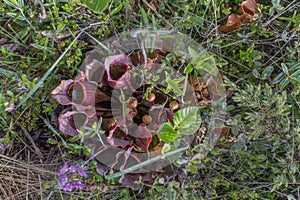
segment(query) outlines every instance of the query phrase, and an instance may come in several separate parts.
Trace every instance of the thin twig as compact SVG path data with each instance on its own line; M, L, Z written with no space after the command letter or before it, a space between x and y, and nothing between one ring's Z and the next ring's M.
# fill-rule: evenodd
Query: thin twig
M22 130L25 134L25 135L28 139L32 145L35 150L35 154L36 152L39 158L41 163L43 160L43 156L40 150L36 145L34 141L28 131L19 123L17 123L18 125Z

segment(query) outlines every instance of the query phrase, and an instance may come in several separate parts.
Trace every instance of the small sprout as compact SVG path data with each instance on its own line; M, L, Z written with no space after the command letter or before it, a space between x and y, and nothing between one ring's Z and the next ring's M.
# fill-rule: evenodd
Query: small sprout
M151 123L152 121L152 117L149 115L144 115L142 118L143 123L145 123L147 125Z
M138 105L138 100L134 97L132 97L129 102L128 105L129 108L136 108Z
M148 100L146 101L150 102L153 102L154 101L156 97L154 93L149 93L148 96Z
M170 102L169 106L171 110L175 110L179 108L179 105L177 101L174 101Z

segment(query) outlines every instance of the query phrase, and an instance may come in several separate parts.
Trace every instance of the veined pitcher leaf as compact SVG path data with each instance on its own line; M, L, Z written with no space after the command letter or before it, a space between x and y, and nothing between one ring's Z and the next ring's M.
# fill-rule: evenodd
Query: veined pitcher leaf
M199 128L201 124L201 117L198 113L198 107L194 106L190 106L192 107L188 107L181 109L175 113L173 118L175 126L175 128L177 128L178 133L188 135L195 133Z
M160 140L162 140L164 142L168 142L173 141L177 136L177 134L176 130L175 130L170 122L166 122L166 123L161 124L157 132L157 134Z

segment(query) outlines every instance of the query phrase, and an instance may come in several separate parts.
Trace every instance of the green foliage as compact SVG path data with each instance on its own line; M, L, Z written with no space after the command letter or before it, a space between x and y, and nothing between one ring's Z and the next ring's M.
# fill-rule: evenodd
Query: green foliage
M167 87L166 89L166 93L169 93L171 90L172 89L176 95L176 96L180 96L182 95L182 91L179 89L180 83L184 81L185 79L185 77L181 77L173 79L172 80L167 72L165 72L166 78Z
M170 122L166 122L161 125L160 126L157 132L157 134L161 141L165 142L169 142L175 140L175 139L178 135L176 130L175 130Z
M212 198L229 199L297 199L299 188L300 114L299 63L300 49L299 32L300 4L296 1L264 0L258 2L261 12L256 13L253 21L237 30L226 34L217 33L217 26L223 23L228 14L235 12L241 0L189 1L185 0L180 2L174 0L162 1L137 1L135 6L129 1L93 1L94 5L88 1L37 1L5 0L0 2L0 38L1 42L0 83L0 144L5 143L8 147L4 151L6 156L27 163L38 163L35 152L20 126L25 128L36 144L47 157L42 163L60 164L64 161L87 160L90 149L83 144L83 136L99 130L95 124L92 130L85 129L75 138L64 137L58 132L55 123L51 124L50 119L64 109L51 100L51 92L62 79L74 78L87 51L91 50L95 44L85 35L80 36L54 69L48 76L44 76L83 29L100 41L118 32L148 26L170 29L182 32L201 43L206 50L199 54L190 48L191 63L184 69L183 73L194 73L198 75L202 69L214 75L217 64L222 74L227 76L234 84L228 84L230 90L234 90L234 97L228 99L227 117L226 122L231 128L229 136L222 136L216 147L202 160L192 159L198 149L181 150L182 154L176 153L171 177L157 173L157 179L151 184L141 183L142 189L137 192L120 187L117 179L106 180L96 172L97 163L91 159L85 166L89 171L85 191L70 193L61 193L53 180L41 180L42 189L40 195L49 199L121 199L125 198L164 199L208 199ZM160 126L159 138L166 143L163 147L162 157L176 149L176 142L186 133L192 133L196 128L195 112L181 109L174 116L176 123L174 127L168 122ZM177 95L181 94L180 88L175 87L185 79L173 79L167 79L168 89ZM170 66L175 62L179 66L187 61L185 57L172 56L166 58L167 62L162 65L162 74L164 65ZM10 112L36 86L40 86L17 111ZM152 77L145 71L145 77L158 81L158 77ZM18 45L17 49L11 50L8 45ZM206 118L202 116L204 123Z
M280 130L281 134L290 131L290 118L289 120L290 110L289 112L290 107L287 103L287 96L286 92L279 94L267 84L255 86L251 84L246 84L244 89L236 88L238 92L234 95L233 99L237 104L242 112L243 117L252 129L248 136L252 139L255 139L262 135L266 137L266 134L270 136L276 133Z
M102 13L103 10L106 9L110 1L111 0L100 0L102 1L94 0L83 0L83 4L85 5L91 10L97 13Z
M170 122L166 122L162 124L161 124L157 132L158 137L163 141L166 142L174 141L176 139L180 140L182 135L190 135L195 133L199 128L201 124L201 117L198 113L199 110L198 107L187 107L179 110L175 113L173 118L174 124L174 128Z
M209 73L215 76L219 75L218 74L218 70L215 61L214 57L208 54L208 52L204 50L199 53L198 53L194 50L191 48L188 49L188 50L191 57L191 64L194 65L194 69L197 70L204 70Z
M175 128L179 134L188 135L195 133L199 128L201 124L201 117L198 112L199 111L198 107L187 107L182 109L181 109L175 113L173 118L174 122Z
M293 66L286 66L286 64L282 63L281 62L282 72L277 75L272 81L273 84L278 84L279 86L280 91L283 91L284 88L290 84L290 83L296 87L299 87L300 85L300 62L294 64L290 64Z
M281 4L280 6L280 0L272 0L271 3L272 1L272 6L269 12L270 15L272 15L276 12L275 11L279 13L280 13L284 12L284 8Z

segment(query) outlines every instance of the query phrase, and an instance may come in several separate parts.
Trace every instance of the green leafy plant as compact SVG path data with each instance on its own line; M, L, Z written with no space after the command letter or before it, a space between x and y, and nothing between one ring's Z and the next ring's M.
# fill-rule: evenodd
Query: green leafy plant
M296 87L299 87L300 85L300 62L292 64L291 64L287 66L286 64L282 63L281 64L282 72L280 73L272 80L272 84L278 84L279 86L280 91L283 91L284 88L290 84L290 83Z
M213 57L214 56L209 55L207 51L205 50L201 51L201 52L199 55L194 49L190 48L188 50L192 60L191 61L190 63L194 66L194 69L199 70L203 70L217 77L218 73L215 60Z
M282 132L288 132L290 129L290 118L289 120L290 110L289 112L290 107L287 103L287 95L285 91L281 94L279 94L267 84L255 86L251 84L247 84L243 89L235 87L238 92L232 98L238 105L243 113L243 117L246 122L250 126L251 130L248 134L249 138L255 139L261 136L266 137L271 137L279 131Z
M201 124L201 118L198 113L199 109L198 107L187 107L179 110L175 113L173 118L174 124L174 128L170 122L166 122L160 125L160 127L157 132L159 138L164 142L170 142L176 140L180 140L182 135L190 135L195 133L199 128Z
M91 10L97 13L101 13L106 9L108 5L111 0L100 0L102 1L94 0L83 0L83 4L85 5Z

